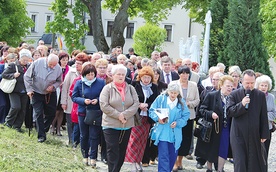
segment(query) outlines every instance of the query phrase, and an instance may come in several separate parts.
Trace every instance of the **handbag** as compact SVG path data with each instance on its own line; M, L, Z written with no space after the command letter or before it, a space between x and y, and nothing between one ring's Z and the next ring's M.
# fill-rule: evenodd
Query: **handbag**
M194 136L198 137L200 139L205 142L210 142L212 130L212 123L203 118L199 118L197 122L198 124L198 125L194 132Z
M134 122L135 126L140 126L142 123L142 116L137 112L139 111L137 111L134 116Z
M1 82L0 83L0 89L5 93L9 93L13 92L14 89L17 81L16 78L12 79L8 79L2 78ZM16 73L18 73L18 68L16 64L15 63Z
M95 110L86 108L86 115L84 119L84 123L88 125L92 125L101 126L102 120L102 111L100 110Z
M88 108L90 106L86 106L86 115L84 119L84 123L88 125L92 125L101 126L102 120L102 111L100 110L95 110ZM84 93L83 82L82 85L82 96L84 99Z

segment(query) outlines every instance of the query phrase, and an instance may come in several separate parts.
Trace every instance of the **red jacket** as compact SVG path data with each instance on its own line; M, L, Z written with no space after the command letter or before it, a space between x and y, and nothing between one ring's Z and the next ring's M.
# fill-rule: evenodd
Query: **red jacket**
M71 113L71 119L73 123L78 123L78 105L77 103L73 103L73 105ZM71 98L74 88L74 87L77 81L81 79L81 76L78 77L74 79L72 85L70 87L69 91L69 95Z

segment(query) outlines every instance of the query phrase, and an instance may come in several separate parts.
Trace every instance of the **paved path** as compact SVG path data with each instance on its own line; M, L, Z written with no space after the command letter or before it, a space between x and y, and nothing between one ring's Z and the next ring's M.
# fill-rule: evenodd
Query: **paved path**
M276 172L276 134L273 134L270 149L268 160L268 172ZM183 158L183 164L184 170L178 172L204 172L206 171L206 167L205 165L203 169L197 169L196 166L196 161L194 156L194 160L188 160L185 158ZM90 169L92 170L90 171L97 172L107 172L107 165L106 165L101 162L97 162L97 169L95 170ZM227 172L233 172L233 164L228 161L227 160L224 170ZM146 167L143 168L144 172L157 172L157 165L152 166ZM131 167L130 163L124 163L123 168L122 166L121 172L129 172L131 171Z

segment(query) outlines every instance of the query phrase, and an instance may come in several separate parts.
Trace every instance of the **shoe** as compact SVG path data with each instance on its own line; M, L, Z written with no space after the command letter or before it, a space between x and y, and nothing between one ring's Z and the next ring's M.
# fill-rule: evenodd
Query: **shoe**
M178 172L178 168L173 168L172 172Z
M100 160L105 164L107 164L107 160L105 159Z
M185 157L189 160L193 160L193 156L192 155L188 155Z
M88 166L88 158L83 158L83 164L87 166Z
M142 172L143 171L142 167L140 163L136 163L136 167L138 172Z
M91 159L90 161L90 165L92 168L96 168L96 160L95 159Z
M149 165L156 165L156 162L151 160L150 159Z
M10 126L7 122L3 124L9 128L12 128L11 124Z
M62 136L62 134L60 133L58 133L57 136Z
M20 133L24 133L24 131L20 128L15 128L16 131Z
M183 166L178 166L178 170L183 170Z
M150 165L147 163L142 163L142 167L148 167Z
M206 172L212 172L214 170L207 169Z
M234 162L235 161L231 158L229 158L229 162L233 164Z
M199 163L197 163L196 166L197 169L202 169L203 167L204 166Z
M39 137L38 140L39 143L41 143L45 142L46 138L42 137Z

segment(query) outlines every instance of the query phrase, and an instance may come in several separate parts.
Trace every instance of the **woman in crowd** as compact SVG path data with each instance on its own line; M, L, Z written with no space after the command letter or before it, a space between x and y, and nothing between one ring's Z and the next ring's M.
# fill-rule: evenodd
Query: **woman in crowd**
M149 164L152 165L156 165L155 160L157 156L158 152L157 146L153 144L153 140L152 142L150 137L149 136L147 143L144 154L142 161L142 166L145 167L149 166ZM154 78L152 82L153 84L157 85L157 89L159 93L161 93L167 89L167 84L161 81L160 80L160 73L161 73L160 69L154 68L153 67L154 74ZM153 124L151 121L150 125L151 123L150 130L153 126Z
M6 122L5 124L6 126L15 128L18 132L24 132L21 128L23 123L25 119L26 108L28 99L28 97L26 93L26 89L24 83L24 77L23 79L24 74L29 66L28 62L31 57L31 53L30 51L26 49L22 49L20 52L19 59L14 63L10 63L8 67L6 68L2 74L2 77L6 79L11 79L16 78L17 81L14 89L12 93L9 94L10 104L11 106L8 114L6 118Z
M148 118L148 110L150 107L152 103L159 94L156 84L152 84L154 77L154 73L151 67L147 66L144 66L139 72L137 77L137 81L133 81L132 84L136 91L138 95L139 101L139 107L138 112L141 117L141 125L133 127L131 131L130 139L129 140L127 150L125 161L127 162L131 162L132 166L131 170L134 171L142 171L141 163L144 153L149 133L149 130L152 122Z
M106 59L100 58L102 59L98 59L95 63L95 66L97 70L97 78L101 78L101 79L105 80L106 85L110 83L111 81L112 83L112 77L110 77L107 75L108 61ZM101 144L100 142L101 148L101 161L105 163L107 163L106 152L106 145L102 129L101 132Z
M5 120L7 114L6 103L7 105L5 93L0 89L0 124L2 124L6 121ZM4 70L4 64L0 64L0 82L2 79L2 74Z
M57 134L57 136L62 136L61 131L60 132L62 121L63 121L64 111L62 107L61 101L61 97L62 85L62 83L59 89L57 89L57 92L59 92L58 97L58 102L55 117L53 121L52 122L52 128L51 133L53 134ZM68 63L69 59L69 55L67 53L63 52L62 52L58 55L59 59L59 65L61 66L62 70L62 81L64 81L65 77L67 74L69 70L69 66Z
M4 64L7 56L9 54L8 49L9 51L9 46L4 46L2 47L0 53L1 51L0 58L0 64Z
M187 123L188 118L189 120L190 113L185 101L180 94L180 88L178 84L172 81L168 86L168 88L165 93L158 96L152 104L149 110L149 116L156 122L157 122L151 132L151 136L152 140L155 140L154 144L158 146L158 161L159 159L158 168L158 172L168 172L172 171L175 161L177 157L178 150L181 144L182 140L182 129ZM157 108L167 109L168 115L167 120L161 118L158 114L156 110Z
M32 57L33 61L34 61L42 57L42 55L40 51L36 50L32 53Z
M269 138L265 141L265 146L267 154L268 156L271 139L273 126L275 124L273 124L276 118L275 103L275 99L274 95L268 92L272 87L272 81L270 77L266 75L261 75L263 76L260 76L256 79L255 88L258 89L264 93L265 93L266 97L267 107L267 113L268 117L270 134Z
M96 78L97 72L95 66L91 64L87 64L82 70L81 76L81 80L77 81L72 95L72 100L79 105L78 108L78 119L80 130L80 134L81 152L83 156L83 162L88 166L88 156L90 156L90 164L94 169L96 166L96 162L98 150L98 145L100 142L101 126L95 125L89 125L84 122L86 115L86 109L96 110L100 110L99 101L99 97L102 90L105 84L103 80ZM89 153L90 151L90 155L88 155Z
M155 68L153 69L154 73L154 76L153 83L157 85L158 87L158 91L161 93L167 89L167 84L161 81L160 82L160 78L161 70L157 68Z
M188 121L187 120L187 124L182 130L182 134L183 140L180 147L178 152L178 156L174 166L174 171L181 170L183 169L182 162L183 156L185 156L189 155L189 151L191 146L193 133L193 127L195 116L195 108L199 103L200 102L198 90L197 85L194 81L189 81L189 77L191 73L190 68L186 66L182 66L178 68L178 72L180 79L176 81L171 81L177 83L178 85L180 90L179 90L181 97L185 100L190 112L190 117Z
M198 138L195 153L195 155L207 160L207 172L212 172L212 163L218 163L218 172L222 172L224 165L229 153L230 143L230 134L231 118L227 117L226 110L226 106L228 99L228 97L233 89L233 85L234 81L232 77L228 75L223 75L225 76L220 77L219 84L219 90L208 93L205 98L200 107L200 113L201 117L212 123L212 131L211 135L210 142L205 142L200 138Z
M241 80L240 82L242 72L239 67L240 66L231 66L229 69L228 75L229 74L234 80L234 82L233 89L237 89L241 87L242 87Z
M125 78L127 71L126 67L121 64L112 66L112 73L113 81L109 84L104 87L101 93L100 98L100 105L103 112L102 126L107 149L108 172L119 172L123 164L125 158L126 150L130 135L131 129L134 125L134 114L136 113L139 106L139 102L137 94L134 88L130 85L125 82Z
M77 113L74 118L71 118L71 112L73 107L73 103L70 94L70 87L73 83L74 79L79 77L80 80L80 76L82 69L82 67L83 63L87 62L88 58L86 54L84 53L79 53L74 59L75 64L73 68L72 66L65 77L62 87L61 96L61 104L62 108L66 114L67 128L69 143L70 144L72 143L75 148L79 141L79 129L78 124ZM73 136L74 126L75 128L75 133ZM74 87L73 85L72 90L72 92ZM77 106L76 109L76 113L77 111Z

